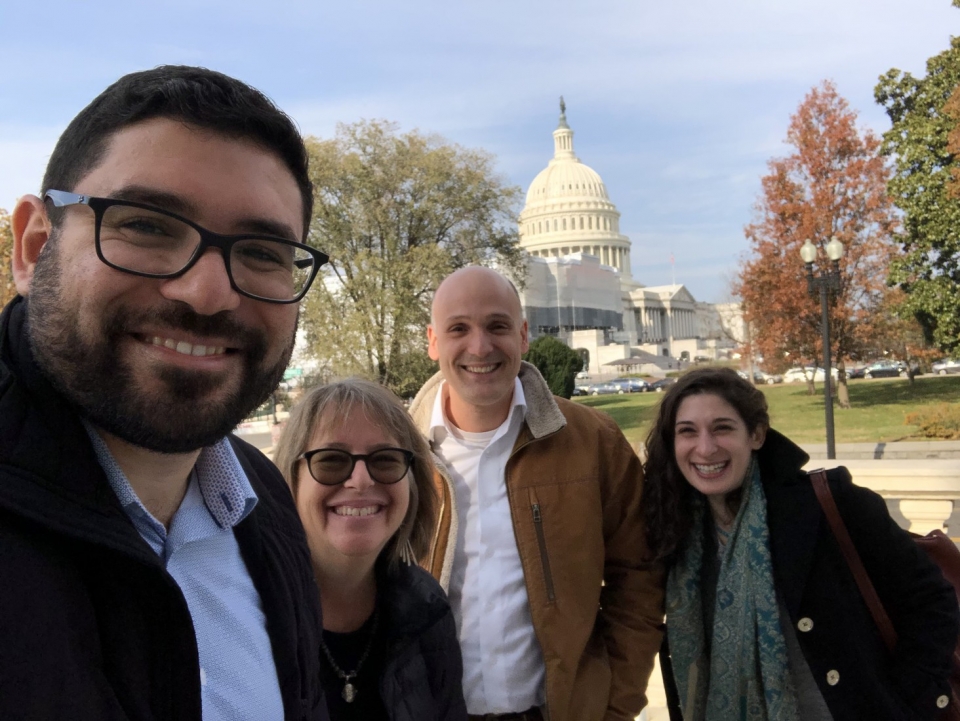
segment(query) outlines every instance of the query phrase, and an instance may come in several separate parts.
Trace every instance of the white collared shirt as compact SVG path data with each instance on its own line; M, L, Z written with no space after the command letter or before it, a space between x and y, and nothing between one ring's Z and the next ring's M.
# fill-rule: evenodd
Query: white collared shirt
M496 430L472 434L455 427L444 414L445 382L441 384L436 397L431 422L431 437L435 450L450 472L456 496L458 528L449 592L463 656L463 684L468 714L521 712L544 703L544 663L532 622L521 560L515 538L505 480L505 468L523 424L527 407L519 377L515 382L513 401L508 417Z

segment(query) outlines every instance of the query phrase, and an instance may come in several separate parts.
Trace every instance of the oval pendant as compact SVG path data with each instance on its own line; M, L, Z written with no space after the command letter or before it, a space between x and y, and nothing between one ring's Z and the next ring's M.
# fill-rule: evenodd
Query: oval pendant
M356 696L356 689L351 683L347 682L344 686L342 692L342 697L346 703L352 703Z

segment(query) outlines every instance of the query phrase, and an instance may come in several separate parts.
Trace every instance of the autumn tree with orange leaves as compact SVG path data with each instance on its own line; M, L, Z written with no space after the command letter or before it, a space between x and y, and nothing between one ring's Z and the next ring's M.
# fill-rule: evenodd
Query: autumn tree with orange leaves
M881 142L870 130L857 128L857 115L828 80L810 91L791 118L786 140L794 152L769 161L769 173L762 178L762 191L755 208L755 220L744 229L752 250L742 263L733 288L744 304L744 317L751 324L753 352L763 355L773 371L801 362L822 362L820 304L808 294L805 267L798 252L807 238L819 249L819 262L828 265L825 246L834 235L844 244L844 254L840 264L841 288L833 297L830 310L831 354L838 366L840 383L838 402L842 407L850 407L842 361L866 340L860 329L873 310L884 305L888 264L896 249L891 237L898 223L886 187L890 173L879 151Z
M11 265L12 260L13 240L10 216L4 209L0 208L0 309L16 296L16 290L14 286Z

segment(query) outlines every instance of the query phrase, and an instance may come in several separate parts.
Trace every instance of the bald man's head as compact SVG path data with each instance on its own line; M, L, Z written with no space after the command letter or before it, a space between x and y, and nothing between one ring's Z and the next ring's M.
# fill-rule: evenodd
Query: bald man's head
M520 298L515 286L501 274L485 267L469 266L456 271L445 279L436 290L432 307L432 324L428 327L429 355L440 364L449 392L448 418L462 429L468 431L490 430L500 425L509 411L522 354L528 350L527 325L523 319Z
M516 311L521 320L523 313L519 293L514 283L498 272L482 266L466 266L453 272L442 281L435 292L431 310L431 322L436 323L436 310L438 302L443 302L443 297L449 288L456 285L463 280L468 283L474 283L481 286L495 287L504 285L509 288L516 300Z

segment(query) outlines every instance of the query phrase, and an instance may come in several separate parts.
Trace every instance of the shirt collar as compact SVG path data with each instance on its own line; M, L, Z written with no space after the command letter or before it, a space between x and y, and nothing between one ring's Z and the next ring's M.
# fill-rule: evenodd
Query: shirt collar
M429 435L431 442L436 445L440 444L452 430L452 425L445 415L443 398L447 381L443 380L440 384L435 397L431 417ZM512 405L505 422L510 420L518 411L523 419L527 416L527 405L521 381L518 376L515 380Z
M258 499L228 439L224 438L214 444L202 449L193 470L196 475L206 508L220 528L230 528L241 522L254 508ZM138 507L146 514L150 515L139 499L119 465L113 457L106 444L91 424L84 420L83 424L90 438L100 464L103 469L112 488L125 511Z

